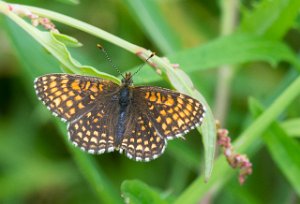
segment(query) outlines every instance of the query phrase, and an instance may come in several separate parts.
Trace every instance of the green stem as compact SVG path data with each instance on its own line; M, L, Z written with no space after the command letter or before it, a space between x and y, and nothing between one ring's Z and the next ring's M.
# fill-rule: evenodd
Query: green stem
M288 106L300 93L300 77L298 77L273 103L262 115L258 118L239 136L237 140L233 145L238 152L246 152L251 153L254 147L260 139L260 137L263 133L269 126ZM234 171L228 166L223 156L221 156L216 160L215 165L215 169L214 173L211 178L209 183L203 185L203 177L201 176L196 179L181 195L176 201L175 204L186 203L196 203L205 196L207 192L211 190L215 190L223 186L229 178L234 175Z
M229 99L231 82L233 78L234 73L233 66L231 65L224 65L218 69L218 76L216 92L214 112L215 116L215 118L219 120L222 125L225 126L225 118L226 118ZM236 0L222 0L221 3L222 16L221 27L221 35L224 36L231 34L235 29L236 22L237 18L238 4L239 2Z

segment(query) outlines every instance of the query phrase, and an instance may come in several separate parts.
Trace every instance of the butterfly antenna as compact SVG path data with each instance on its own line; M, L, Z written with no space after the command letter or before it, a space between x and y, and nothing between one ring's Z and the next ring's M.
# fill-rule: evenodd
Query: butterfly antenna
M152 52L150 56L146 59L144 64L140 65L140 66L137 71L136 71L132 74L131 78L143 68L149 60L150 59L154 56L155 56L155 52Z
M125 78L118 68L117 67L113 62L106 51L102 45L98 44L97 43L97 47L104 53L104 55L108 61L109 61L111 65L118 73L119 74L125 79Z

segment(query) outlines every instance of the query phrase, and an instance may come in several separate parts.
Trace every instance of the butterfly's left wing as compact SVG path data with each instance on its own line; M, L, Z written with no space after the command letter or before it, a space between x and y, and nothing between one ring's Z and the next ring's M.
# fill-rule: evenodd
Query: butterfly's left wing
M197 100L189 96L171 90L158 87L142 86L138 86L133 89L133 102L142 109L151 121L154 127L159 133L163 138L171 139L181 136L202 123L204 117L205 111L204 106Z

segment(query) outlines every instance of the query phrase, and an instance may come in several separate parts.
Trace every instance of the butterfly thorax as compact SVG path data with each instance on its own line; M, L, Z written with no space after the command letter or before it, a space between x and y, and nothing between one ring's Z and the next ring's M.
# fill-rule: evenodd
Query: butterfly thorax
M122 85L119 94L119 105L120 109L119 110L117 126L116 133L116 145L119 146L123 138L123 137L125 130L125 126L126 120L128 113L128 106L130 105L132 98L132 92L130 87L132 84L131 74L130 73L126 73L125 77L122 81Z

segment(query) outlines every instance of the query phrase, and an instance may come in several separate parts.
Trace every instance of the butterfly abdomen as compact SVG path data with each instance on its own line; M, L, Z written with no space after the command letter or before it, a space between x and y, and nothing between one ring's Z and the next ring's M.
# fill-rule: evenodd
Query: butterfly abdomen
M120 90L119 101L120 110L119 111L118 119L116 133L116 139L115 141L117 146L119 146L122 141L125 130L125 122L127 117L128 111L127 111L131 100L131 96L130 89L126 86Z

